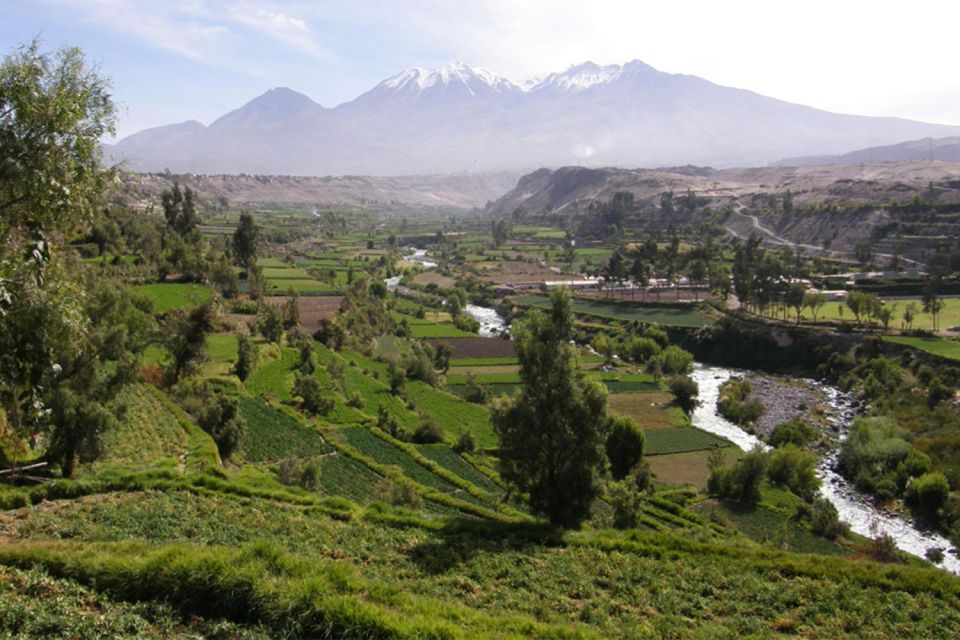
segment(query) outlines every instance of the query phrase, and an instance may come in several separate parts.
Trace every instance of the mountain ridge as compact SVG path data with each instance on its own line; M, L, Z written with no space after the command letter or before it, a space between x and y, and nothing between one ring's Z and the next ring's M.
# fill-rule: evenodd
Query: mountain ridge
M529 169L569 165L654 167L692 164L722 167L764 165L777 158L841 153L878 140L889 144L912 138L960 135L960 127L905 120L836 114L771 98L747 90L724 87L695 76L665 73L636 60L620 65L579 64L522 86L492 72L456 62L431 70L415 67L389 77L353 100L325 108L305 95L286 88L274 88L203 127L173 125L135 134L106 149L110 160L125 159L134 170L203 173L256 173L306 175L355 174L386 175Z

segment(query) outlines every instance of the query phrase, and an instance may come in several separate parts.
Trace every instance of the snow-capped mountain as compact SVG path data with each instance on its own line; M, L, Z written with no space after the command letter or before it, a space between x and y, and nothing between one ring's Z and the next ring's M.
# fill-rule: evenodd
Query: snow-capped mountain
M490 71L455 62L436 69L411 68L391 76L352 101L327 109L304 95L285 88L273 89L207 126L194 121L151 129L128 137L106 151L110 159L125 159L135 170L204 173L263 173L304 175L441 173L570 165L644 167L695 164L719 167L761 165L780 158L841 153L857 148L921 138L960 135L960 128L899 119L835 114L758 95L749 91L720 86L698 77L664 73L637 60L621 65L598 65L589 61L520 85Z
M596 86L615 82L625 75L648 73L659 73L653 68L638 60L634 60L623 65L616 64L601 66L589 61L579 65L572 66L564 72L551 74L534 80L524 85L524 90L530 93L554 89L563 92L581 92Z

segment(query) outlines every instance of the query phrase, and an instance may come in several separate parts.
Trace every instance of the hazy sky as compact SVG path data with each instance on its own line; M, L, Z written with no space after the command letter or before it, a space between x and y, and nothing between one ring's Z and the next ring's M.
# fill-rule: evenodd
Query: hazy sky
M698 75L714 82L833 111L870 115L890 115L960 125L960 45L960 3L953 0L872 1L844 0L789 2L741 0L672 0L665 2L590 0L352 0L276 0L0 0L0 49L5 54L38 35L48 49L65 44L81 46L112 80L120 112L120 136L148 127L195 118L206 123L274 86L290 86L328 107L348 101L385 78L411 66L436 67L453 60L487 68L516 81L589 60L603 64L639 59L666 72Z

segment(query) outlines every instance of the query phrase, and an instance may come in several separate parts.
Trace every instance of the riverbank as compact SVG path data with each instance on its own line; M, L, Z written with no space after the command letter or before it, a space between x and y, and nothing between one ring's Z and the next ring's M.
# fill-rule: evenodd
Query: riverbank
M828 398L826 418L836 436L833 447L820 455L817 467L817 474L823 482L819 493L836 507L841 520L849 525L851 532L870 538L883 534L889 535L900 550L925 560L927 550L933 548L943 549L946 553L938 566L960 576L960 556L949 540L938 534L920 529L915 522L904 517L881 510L834 470L839 449L856 414L854 399L832 387L810 380L811 385L819 387ZM757 445L765 450L770 449L759 438L727 420L716 411L716 404L722 383L732 377L751 376L753 372L708 365L697 364L691 378L700 386L700 404L691 417L692 424L702 430L727 439L746 452Z

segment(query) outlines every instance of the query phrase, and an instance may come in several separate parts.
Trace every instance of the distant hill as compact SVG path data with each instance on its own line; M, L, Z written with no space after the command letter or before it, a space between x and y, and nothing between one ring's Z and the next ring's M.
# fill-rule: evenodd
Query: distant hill
M196 191L200 198L213 203L223 198L236 205L275 204L314 205L386 205L390 204L466 208L482 207L515 186L518 174L502 171L468 174L380 177L363 176L311 177L232 175L216 175L124 174L121 189L124 196L134 202L155 201L163 190L170 189L173 180Z
M802 166L836 164L860 164L865 163L937 160L948 162L960 162L960 136L941 138L926 138L882 146L875 146L839 155L827 155L787 158L775 163L781 166Z
M520 178L516 186L486 208L486 214L494 216L510 215L517 207L534 214L550 210L562 212L582 209L595 200L608 200L618 191L629 191L638 202L658 206L661 193L672 191L676 196L691 190L700 198L710 202L714 208L733 205L749 207L769 196L782 196L788 189L797 205L876 203L908 200L918 195L943 201L960 201L960 164L932 161L848 166L781 166L721 169L691 166L651 169L593 168L577 166L538 170ZM927 192L931 184L935 185L935 195Z
M288 88L273 89L206 126L194 121L146 130L107 147L108 158L126 161L133 170L207 174L338 175L405 175L580 165L645 167L693 164L721 167L764 165L778 158L842 153L852 148L924 137L960 136L960 128L898 119L836 114L763 96L750 91L721 86L694 76L665 73L636 60L622 65L581 64L520 86L487 70L456 63L432 70L412 68L387 79L352 101L329 109Z

